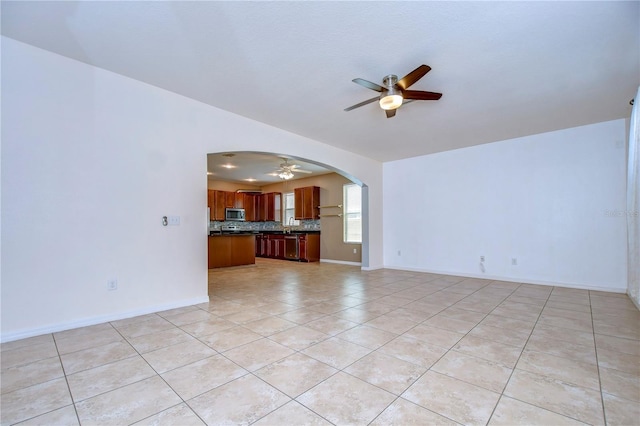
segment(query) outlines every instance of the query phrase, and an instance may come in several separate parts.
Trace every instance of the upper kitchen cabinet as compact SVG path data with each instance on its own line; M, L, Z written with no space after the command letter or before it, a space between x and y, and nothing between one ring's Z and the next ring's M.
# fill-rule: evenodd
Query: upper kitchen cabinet
M258 201L256 204L257 206L258 214L255 215L260 217L256 220L263 221L281 221L281 193L272 192L272 193L261 194L257 197Z
M225 217L226 195L225 191L212 190L208 190L208 206L210 210L210 221L223 221Z
M257 221L258 219L256 216L256 206L255 208L257 196L253 194L244 193L242 194L243 198L243 207L245 210L245 221Z
M225 208L244 208L244 194L237 192L226 192L225 197Z
M319 219L320 209L319 211L320 201L320 188L315 186L299 188L294 189L295 207L295 211L294 215L296 220L312 220Z
M210 220L215 221L225 221L225 208L245 208L245 198L246 194L219 190L208 190L208 206L210 209ZM251 218L246 220L252 220Z
M210 215L209 220L215 220L214 218L215 214L214 209L215 211L215 191L213 190L208 190L207 193L207 205L210 211Z
M215 220L220 221L225 221L226 196L226 191L215 191Z

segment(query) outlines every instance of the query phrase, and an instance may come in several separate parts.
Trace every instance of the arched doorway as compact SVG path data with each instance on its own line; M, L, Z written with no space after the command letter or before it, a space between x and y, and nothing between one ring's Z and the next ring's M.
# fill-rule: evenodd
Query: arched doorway
M209 181L235 182L236 186L228 183L222 187L232 189L237 188L241 191L260 191L264 188L273 189L283 193L294 190L296 179L301 182L318 181L320 175L325 175L329 174L343 179L345 183L358 185L362 191L362 241L357 248L352 244L348 249L357 255L358 263L365 269L370 269L369 244L369 187L357 176L330 164L302 156L262 151L236 151L216 152L207 154L208 187L210 186ZM340 244L345 243L342 239L342 218L342 210L338 214L325 214L325 217L337 216L330 220L325 218L323 227L328 231L323 243L329 253L328 262L333 257L337 257L336 263L350 263L353 258L345 255L346 246L335 248L336 244L335 227L339 225ZM268 178L266 172L274 169L275 165L283 161L290 162L298 167L302 164L300 171L306 174L297 174L295 179L287 180L280 178L274 173L268 173ZM338 202L335 178L327 183L333 190L324 190L329 197L335 205L326 208L342 207L342 187L340 187L340 196ZM327 213L334 213L339 211L334 209ZM315 181L310 175L316 175Z

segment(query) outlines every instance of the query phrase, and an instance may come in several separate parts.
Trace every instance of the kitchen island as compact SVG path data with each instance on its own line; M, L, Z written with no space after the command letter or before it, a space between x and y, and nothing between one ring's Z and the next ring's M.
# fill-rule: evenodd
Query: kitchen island
M224 267L246 265L255 264L255 235L250 233L231 233L227 234L211 234L208 238L208 269Z

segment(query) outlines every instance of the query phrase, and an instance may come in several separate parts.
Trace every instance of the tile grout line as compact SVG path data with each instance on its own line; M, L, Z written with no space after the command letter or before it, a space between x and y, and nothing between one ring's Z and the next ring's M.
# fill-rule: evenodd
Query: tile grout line
M466 333L455 343L449 348L422 374L395 399L392 403L396 401L401 398L403 393L407 390L428 372L431 371L438 374L458 380L465 383L485 389L477 385L473 384L461 379L451 377L445 374L440 373L431 369L435 365L445 356L463 339L468 336L470 332L474 329L489 315L496 309L522 285L521 283L518 283L518 286L513 289L507 296L503 297L500 303L495 307L487 313L484 313L484 317L472 328ZM466 295L461 299L451 305L447 306L428 318L418 324L414 327L408 330L409 331L419 325L421 325L429 319L441 313L450 308L455 306L458 303L487 287L496 280L492 280L492 281L480 288L473 292ZM441 291L444 291L448 288L456 285L464 281L464 280L454 283L449 286L432 293L435 294ZM409 401L410 402L419 406L427 410L435 413L434 411L430 410L429 408L419 404ZM456 421L440 413L436 413L437 414L441 416L451 420L455 422ZM384 410L378 414L376 418L380 416ZM432 294L423 297L426 298ZM465 310L467 309L461 308L457 308L460 309ZM487 422L492 417L490 416ZM477 312L481 314L484 312ZM471 312L475 312L477 311L469 311ZM449 331L454 331L452 330L446 330ZM418 299L420 300L424 298ZM495 411L495 405L494 408Z
M503 397L510 397L505 395L504 393L516 370L518 364L534 331L543 312L553 292L553 290L557 287L553 286L547 297L543 306L525 342L516 361L507 381L506 381L499 398L490 415L487 421L487 423L491 420L499 403ZM528 403L527 404L540 408L545 409L544 407L540 407L539 406Z
M596 365L597 370L598 374L598 383L600 392L600 398L602 406L602 410L603 420L605 425L607 424L606 411L605 409L604 394L602 387L602 381L601 377L600 366L598 356L597 344L595 336L595 330L593 314L593 309L591 301L591 291L588 292L589 297L590 317L591 318L592 332L594 343L594 349Z
M430 369L435 365L455 347L459 342L470 334L473 329L474 329L496 309L518 289L522 286L522 283L518 283L518 286L511 291L508 296L502 298L501 302L487 313L484 316L479 322L466 333L440 357L434 362L420 378L429 371L433 371L434 373L441 374L434 370ZM459 300L459 301L438 312L438 314L442 312L450 307L454 306L461 301L481 290L483 288L487 287L490 283L481 288ZM496 403L493 409L491 414L487 420L487 424L492 416L495 410L502 395L500 392L500 397ZM460 379L455 378L453 379L459 380L465 383L480 387L480 386L470 383ZM418 404L420 406L424 408L429 409L428 408ZM449 377L451 376L445 375L443 375ZM504 387L507 388L506 387L506 383ZM437 413L441 415L443 414ZM458 308L461 309L463 308ZM471 311L474 312L476 311ZM478 357L473 357L476 358ZM514 368L515 370L515 365ZM508 384L508 379L507 382Z
M144 361L151 369L155 374L158 377L177 395L181 402L167 408L165 408L160 411L138 420L136 422L149 418L169 409L176 407L182 404L187 405L196 416L205 424L206 423L191 407L182 397L146 359L117 328L110 323L110 324L127 343L136 353L138 357ZM117 389L121 389L132 384L139 383L145 380L147 380L150 378L145 378L135 382L104 392L101 395L108 393ZM169 321L173 326L183 331L182 329ZM167 320L159 315L157 316L161 318Z
M504 396L514 399L521 402L550 412L556 414L584 423L583 421L574 417L570 415L561 413L554 411L549 408L541 407L530 402L524 401L520 399L510 396ZM544 306L540 313L539 318L541 317L544 310L544 308L551 297L553 293L553 290L550 293ZM570 382L566 382L560 379L550 378L553 380L558 381L572 385L582 387L581 385L574 384ZM535 329L535 325L529 337L530 338L533 333ZM554 290L559 287L553 286ZM574 331L580 331L578 330L568 329ZM595 349L595 340L594 342L594 351ZM537 325L538 320L535 324ZM529 338L526 342L528 343ZM543 375L545 377L549 377L544 375ZM590 387L586 389L591 389ZM524 353L524 347L523 350ZM515 366L514 369L515 372ZM560 328L562 327L557 327ZM525 346L526 348L526 343ZM565 357L560 357L563 358Z
M75 399L73 396L68 379L66 370L62 361L61 355L59 350L57 341L54 333L51 333L52 338L58 355L58 360L60 363L67 388L74 410L79 425L83 424L80 422L79 414L77 408Z
M382 414L389 407L399 399L401 399L403 394L412 386L426 374L430 371L447 377L451 377L437 372L430 369L435 365L445 356L450 352L455 345L467 336L468 336L471 331L494 310L521 286L521 283L516 288L512 290L509 296L504 297L501 302L488 313L485 314L482 320L478 321L478 323L466 333L455 343L449 348L435 361L422 374L411 383L411 385L407 386L403 392L399 395L379 413L374 418L372 422ZM468 294L464 297L453 304L445 307L436 313L407 330L405 332L394 339L392 341L403 335L407 332L415 328L419 325L423 325L427 320L441 313L447 309L454 307L458 303L483 289L491 284L494 280L489 283L471 293ZM441 413L437 413L424 406L408 400L407 401L420 407L450 420L456 422L456 421L448 417ZM456 285L464 281L464 280L459 281L428 295L423 297L417 300L421 300L439 292L444 291L448 288ZM454 378L453 379L475 386L477 385L472 384L460 379ZM376 351L382 347L384 347L386 344L375 350ZM474 310L469 312L475 312ZM449 331L454 331L452 330L446 330ZM383 390L385 389L379 388Z

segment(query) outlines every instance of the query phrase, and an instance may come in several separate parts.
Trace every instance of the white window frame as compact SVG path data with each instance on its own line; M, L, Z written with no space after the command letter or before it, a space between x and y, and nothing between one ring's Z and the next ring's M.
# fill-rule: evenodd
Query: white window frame
M294 192L289 192L287 193L283 193L282 223L283 226L296 226L300 224L299 220L295 220L295 198ZM291 202L291 207L287 207L287 200L290 196ZM289 224L289 217L294 218Z
M362 188L358 185L353 183L343 185L343 242L347 244L362 244ZM350 238L349 226L350 219L359 219L360 227L359 233L360 239L353 239L353 232ZM348 190L356 187L360 190L359 193L360 202L354 204L354 201L349 202Z

